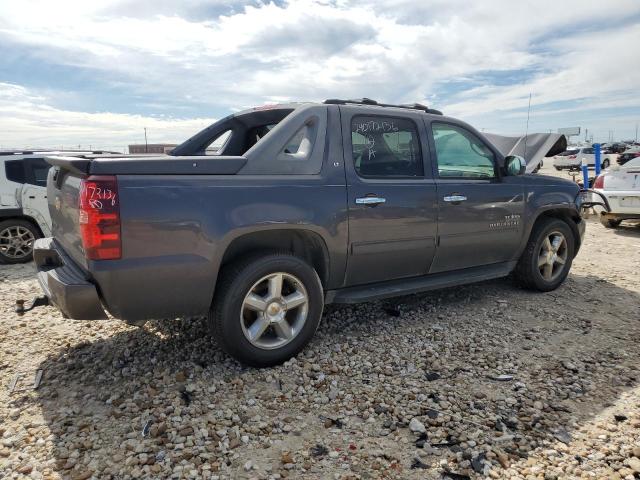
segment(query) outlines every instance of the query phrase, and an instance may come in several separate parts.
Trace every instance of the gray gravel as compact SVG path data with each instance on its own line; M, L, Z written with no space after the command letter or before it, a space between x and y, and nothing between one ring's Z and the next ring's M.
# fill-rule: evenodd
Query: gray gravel
M447 471L476 478L640 478L640 284L640 227L627 227L616 233L590 221L586 243L566 284L554 293L539 294L523 291L504 280L364 305L328 308L315 340L300 356L279 367L264 370L246 369L224 355L208 337L203 320L152 322L140 329L116 321L86 322L64 320L53 307L41 308L20 318L13 313L13 301L38 294L32 266L0 266L0 477L45 479L130 478L337 478L442 478ZM44 372L40 389L8 393L8 386L17 372L30 381L38 368Z

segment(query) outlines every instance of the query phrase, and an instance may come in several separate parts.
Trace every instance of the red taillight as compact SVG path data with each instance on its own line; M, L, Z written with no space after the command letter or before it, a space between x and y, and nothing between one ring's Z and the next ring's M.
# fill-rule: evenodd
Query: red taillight
M574 155L571 155L567 158L572 159L574 159L578 156Z
M598 189L602 189L604 188L604 184L605 176L603 175L599 175L595 180L593 184L593 188Z
M121 244L119 198L116 176L91 176L81 181L79 203L79 220L80 232L86 258L92 260L120 259L121 255Z

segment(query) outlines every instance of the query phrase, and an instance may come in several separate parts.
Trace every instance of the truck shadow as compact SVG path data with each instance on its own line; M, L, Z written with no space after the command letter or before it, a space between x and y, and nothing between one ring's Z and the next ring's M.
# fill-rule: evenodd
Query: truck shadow
M615 229L614 234L626 237L631 237L640 238L640 221L627 221L629 222L624 222Z
M568 441L578 428L640 382L637 364L640 327L637 317L640 295L593 276L572 275L561 289L544 295L518 290L507 279L364 305L328 307L315 340L295 362L266 370L247 369L225 356L208 337L203 319L151 323L142 329L126 329L110 337L73 346L41 363L46 378L36 396L51 434L54 469L65 475L78 475L87 469L100 478L120 478L134 467L159 478L168 462L188 461L197 470L205 462L242 472L242 463L251 455L246 444L228 448L233 441L220 431L238 427L240 435L270 435L272 426L288 412L294 431L298 428L295 412L311 412L322 436L324 418L346 416L345 394L338 392L332 401L325 401L331 385L317 381L321 372L356 400L353 408L361 412L370 408L376 422L402 430L414 415L427 424L427 443L443 443L442 450L459 451L461 439L471 430L478 430L478 442L498 445L511 463L526 457L546 441ZM389 436L376 440L398 458L412 458L414 435L404 429L411 443L401 446ZM255 403L268 427L264 432L249 421ZM442 414L454 406L458 416L486 426L482 429ZM395 414L392 409L398 394L411 396ZM301 379L312 379L312 391L300 391ZM512 376L505 381L495 381L500 374ZM310 395L318 395L318 402L311 402ZM362 466L365 472L372 467L365 462ZM287 436L280 431L273 437Z

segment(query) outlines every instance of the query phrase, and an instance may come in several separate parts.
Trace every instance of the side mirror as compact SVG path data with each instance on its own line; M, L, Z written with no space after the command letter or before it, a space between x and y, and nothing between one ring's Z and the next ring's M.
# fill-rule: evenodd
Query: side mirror
M508 176L516 176L523 175L526 171L526 162L524 158L520 156L515 155L505 157L505 170Z

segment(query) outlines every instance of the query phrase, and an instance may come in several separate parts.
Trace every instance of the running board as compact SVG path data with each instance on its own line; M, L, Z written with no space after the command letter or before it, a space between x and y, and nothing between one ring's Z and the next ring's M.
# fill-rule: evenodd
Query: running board
M327 291L325 295L325 304L336 303L352 304L393 297L418 293L449 287L479 282L507 276L512 272L516 265L516 261L495 264L422 276L376 283L359 286Z

